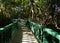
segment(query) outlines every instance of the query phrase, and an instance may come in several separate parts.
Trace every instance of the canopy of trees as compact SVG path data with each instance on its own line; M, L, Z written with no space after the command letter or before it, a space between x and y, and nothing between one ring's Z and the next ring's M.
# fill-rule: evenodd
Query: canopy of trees
M3 23L2 25L4 25L5 21L7 21L8 23L5 24L8 24L12 19L18 18L18 17L23 19L28 19L33 21L42 24L42 25L46 25L50 23L53 23L55 25L58 25L54 27L60 27L60 20L59 19L60 19L60 3L59 3L59 0L2 0L0 1L0 25L1 25L1 23ZM3 23L4 22L4 23Z

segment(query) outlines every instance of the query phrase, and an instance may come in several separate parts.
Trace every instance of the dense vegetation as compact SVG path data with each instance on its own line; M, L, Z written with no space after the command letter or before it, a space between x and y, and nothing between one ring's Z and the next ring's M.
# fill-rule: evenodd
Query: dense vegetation
M34 21L34 22L39 23L46 26L50 28L57 28L58 29L60 28L60 20L59 19L60 19L60 3L59 3L59 0L2 0L0 1L0 25L2 24L2 25L10 23L10 22L12 19L18 18L18 17L23 19L26 19L31 21ZM7 21L7 23L4 22ZM2 23L3 23L3 24Z

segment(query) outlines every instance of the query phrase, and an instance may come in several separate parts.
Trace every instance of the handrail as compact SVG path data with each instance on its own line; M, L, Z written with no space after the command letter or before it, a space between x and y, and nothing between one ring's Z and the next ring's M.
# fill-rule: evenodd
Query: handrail
M13 35L14 37L14 33L15 33L17 29L17 25L18 21L15 21L1 28L0 29L0 43L9 43L9 41L12 37Z
M59 40L60 40L60 34L57 32L51 29L47 28L45 28L44 31L51 35Z
M0 31L2 31L7 28L8 28L18 22L16 21L14 22L9 24L1 28L0 27Z
M25 23L25 24L33 33L38 41L39 43L49 43L49 41L52 41L52 42L50 42L50 43L54 43L55 42L55 43L60 43L60 34L59 33L53 30L45 27L45 26L33 22L29 22L29 21L28 22L27 21L23 23ZM46 40L49 39L50 35L52 37L51 40ZM26 24L27 24L27 25ZM52 40L53 40L53 41ZM58 41L58 42L57 42Z
M45 33L46 31L45 35L46 33L50 35L47 36L51 35L52 39L50 40L57 41L54 43L57 43L58 40L58 43L60 43L60 33L57 32L51 29L47 28L45 28L44 31ZM49 38L49 37L48 36L48 38Z

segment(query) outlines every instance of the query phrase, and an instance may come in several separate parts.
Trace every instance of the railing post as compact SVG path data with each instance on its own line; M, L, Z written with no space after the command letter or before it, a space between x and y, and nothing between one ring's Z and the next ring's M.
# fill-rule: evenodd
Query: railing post
M47 28L42 25L39 24L39 27L38 24L33 22L29 22L29 24L27 24L27 27L30 28L30 29L33 33L38 41L38 43L60 43L60 34L57 34L59 33L51 29ZM28 25L29 25L29 26L28 27Z
M51 29L47 28L45 28L44 31L46 37L45 37L49 43L60 43L60 34L57 32Z

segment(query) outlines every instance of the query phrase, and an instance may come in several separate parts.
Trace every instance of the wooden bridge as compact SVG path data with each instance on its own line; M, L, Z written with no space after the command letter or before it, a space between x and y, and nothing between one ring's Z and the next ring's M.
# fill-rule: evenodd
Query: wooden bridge
M18 20L12 21L14 22L2 28L0 28L0 43L60 43L60 33L57 32L51 29L47 28L44 26L43 25L32 22L26 20L20 19L21 20L16 19Z
M32 33L31 30L30 30L23 24L19 22L18 25L19 23L18 27L19 27L14 37L10 42L11 43L38 43L36 39Z

